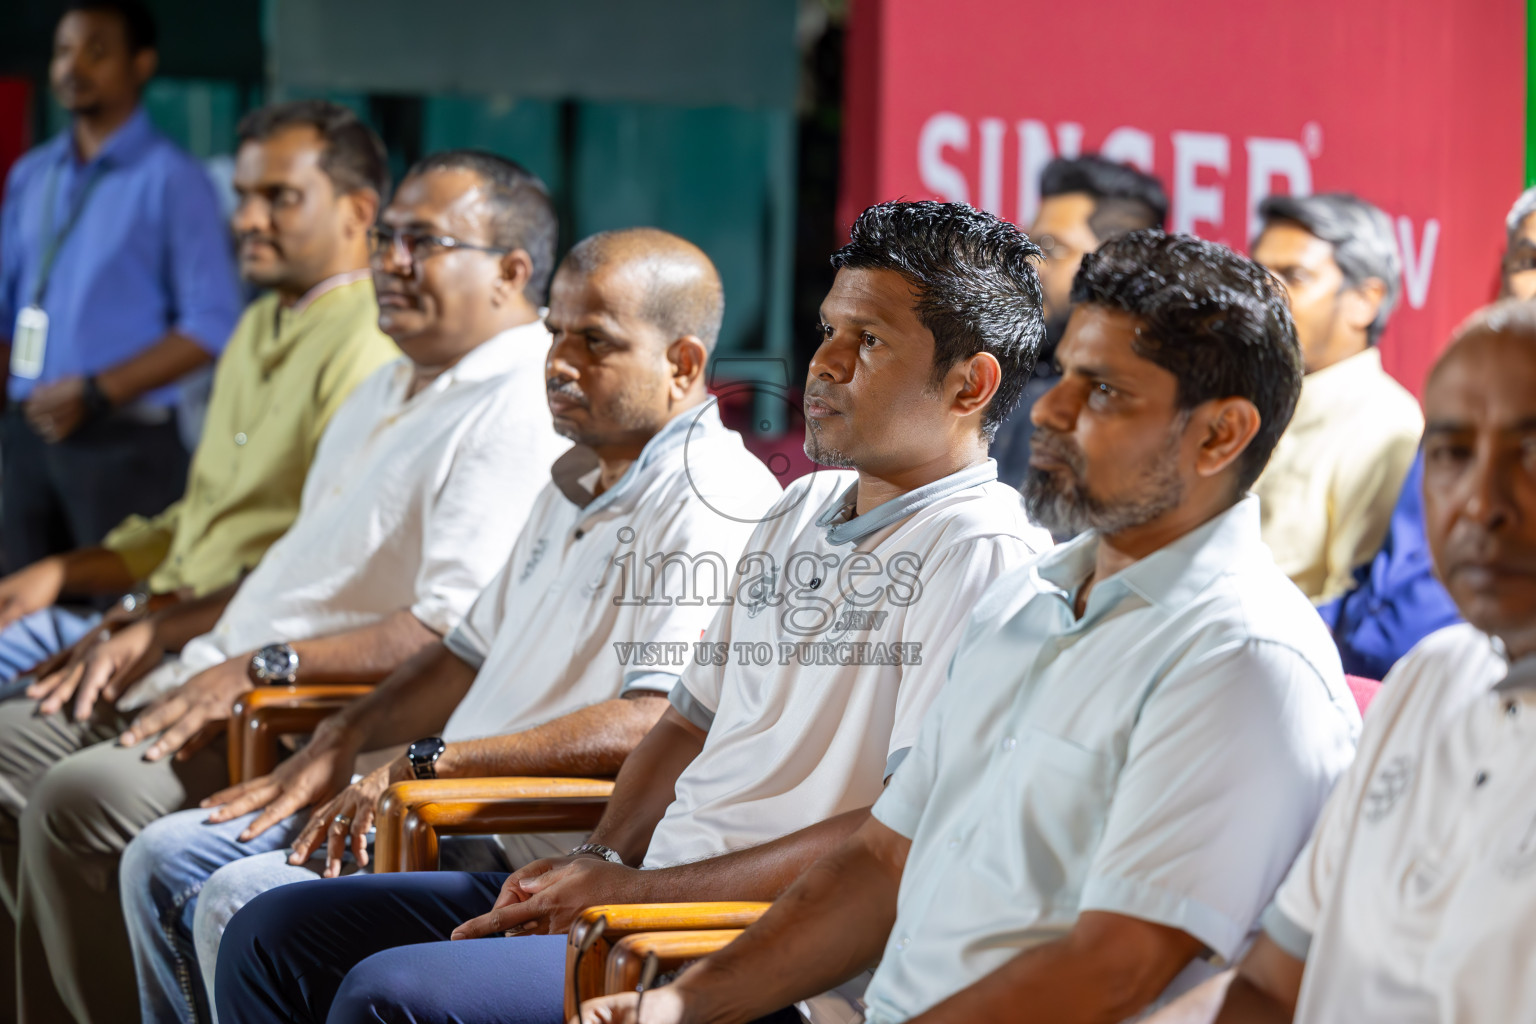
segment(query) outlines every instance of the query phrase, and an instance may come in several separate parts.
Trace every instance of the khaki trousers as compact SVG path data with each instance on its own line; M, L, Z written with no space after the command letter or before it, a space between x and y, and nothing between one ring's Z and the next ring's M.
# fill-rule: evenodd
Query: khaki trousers
M35 701L19 698L0 703L0 901L9 920L0 920L0 957L14 953L14 975L0 968L0 1019L10 1019L11 1007L22 1024L137 1024L140 1017L135 978L118 888L118 865L124 848L142 828L166 814L192 806L227 783L225 746L221 739L181 763L169 758L152 764L141 759L148 743L124 749L115 741L130 719L113 709L100 707L88 722L76 722L64 715L37 716Z

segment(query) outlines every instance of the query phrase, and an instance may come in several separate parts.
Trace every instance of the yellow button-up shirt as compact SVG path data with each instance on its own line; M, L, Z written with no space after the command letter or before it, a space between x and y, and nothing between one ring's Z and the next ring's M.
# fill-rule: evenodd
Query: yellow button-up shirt
M1417 449L1423 429L1422 412L1413 396L1384 371L1379 350L1372 348L1306 376L1294 416L1253 490L1261 499L1262 537L1272 550L1277 564L1314 603L1330 600L1350 589L1352 570L1372 558L1383 541L1394 506Z
M274 294L265 295L248 306L218 363L203 434L195 451L184 496L154 518L129 517L106 537L103 545L121 555L133 574L157 593L188 588L199 595L223 587L254 566L297 516L304 481L319 439L334 412L355 387L375 370L400 355L396 345L378 329L374 287L365 273L324 282L292 308L283 310Z

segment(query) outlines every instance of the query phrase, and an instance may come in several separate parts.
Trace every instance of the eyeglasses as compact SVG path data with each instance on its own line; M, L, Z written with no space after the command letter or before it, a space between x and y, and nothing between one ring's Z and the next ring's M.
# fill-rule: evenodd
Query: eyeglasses
M382 260L385 254L398 254L403 247L407 262L415 266L441 251L464 250L500 254L510 252L508 248L479 245L463 241L452 237L397 230L384 225L377 225L369 229L368 238L371 256L375 261Z

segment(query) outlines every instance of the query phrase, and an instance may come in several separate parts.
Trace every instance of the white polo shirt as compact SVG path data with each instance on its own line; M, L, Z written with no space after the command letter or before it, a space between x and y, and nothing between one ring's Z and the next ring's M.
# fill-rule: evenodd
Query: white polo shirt
M716 616L705 638L705 664L689 665L671 696L674 707L709 733L702 750L677 781L674 799L650 841L645 867L665 867L767 842L846 811L869 806L914 740L923 716L943 683L944 671L968 611L989 583L1050 546L1049 534L1029 523L1018 492L996 481L996 462L986 461L855 516L857 473L822 470L794 482L749 543L733 583L734 604Z
M1030 946L1064 937L1084 910L1107 911L1179 928L1204 943L1217 963L1237 957L1354 750L1360 720L1329 634L1306 599L1275 565L1260 537L1258 501L1250 496L1182 538L1092 586L1082 618L1074 616L1074 598L1094 567L1097 534L1086 534L995 584L976 608L950 668L950 681L925 722L919 741L874 808L874 817L913 841L899 889L897 918L866 996L870 1022L906 1021L981 979ZM1165 994L1168 998L1212 972L1202 960L1185 970Z
M1264 929L1284 950L1307 961L1295 1021L1310 1024L1352 1024L1366 1020L1408 1024L1536 1021L1536 765L1536 656L1507 664L1500 644L1470 625L1459 624L1431 634L1393 668L1369 711L1358 757L1332 796L1315 831L1264 917Z
M783 493L778 481L721 420L714 398L678 416L647 443L641 454L612 488L593 498L598 466L590 449L575 447L557 461L508 562L445 642L452 652L479 671L474 682L442 734L450 742L519 731L636 688L668 693L717 609L729 599L730 574L755 525Z
M369 625L406 608L426 626L443 635L454 628L505 560L556 457L571 445L554 432L545 397L544 362L551 338L541 322L533 322L488 339L408 400L413 366L404 358L384 366L361 384L336 413L322 437L306 478L298 517L241 584L213 630L189 642L178 657L155 670L127 693L119 706L130 710L171 691L197 672L268 643L301 640Z

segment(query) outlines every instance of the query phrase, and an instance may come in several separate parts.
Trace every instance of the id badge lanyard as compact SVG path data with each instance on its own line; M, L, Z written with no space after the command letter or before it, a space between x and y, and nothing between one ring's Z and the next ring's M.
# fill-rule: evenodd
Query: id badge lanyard
M50 170L43 209L42 235L45 241L37 278L33 288L30 303L18 313L13 336L10 367L11 373L20 378L35 380L41 375L44 365L49 319L41 303L60 249L77 222L92 192L102 176L105 166L99 162L82 187L79 195L61 229L55 232L53 223L61 167L57 163Z

